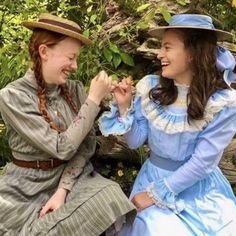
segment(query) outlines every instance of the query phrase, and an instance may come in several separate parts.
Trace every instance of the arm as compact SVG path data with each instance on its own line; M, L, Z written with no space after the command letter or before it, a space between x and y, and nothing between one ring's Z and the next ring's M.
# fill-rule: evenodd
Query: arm
M0 107L2 116L6 122L8 124L24 139L37 148L55 158L67 160L71 158L76 153L78 148L92 127L99 110L100 110L97 104L88 99L82 105L78 114L66 131L59 134L57 131L50 128L50 124L44 120L39 111L37 101L34 101L32 97L25 92L17 90L13 88L6 88L0 91Z
M68 163L62 174L58 188L42 208L39 214L39 217L42 217L46 214L59 208L65 203L67 194L72 188L76 180L81 174L87 162L94 153L95 152L96 142L94 129L92 129L87 136L80 146L78 152Z
M107 136L111 134L118 135L124 135L127 142L130 148L134 149L140 146L147 140L148 134L148 122L146 118L143 114L142 104L143 100L148 98L150 89L155 86L158 82L158 77L155 75L148 75L138 82L136 86L136 96L131 103L131 107L127 109L127 104L130 104L128 95L123 96L125 92L132 92L126 89L122 94L118 88L115 96L118 103L114 102L110 105L111 109L109 112L105 112L99 119L99 127L103 135Z
M201 133L198 138L194 153L188 162L186 163L165 180L166 183L173 192L177 194L196 183L198 181L208 176L211 172L215 170L222 156L224 149L227 147L234 135L236 130L236 107L225 107L220 113L216 114L214 119Z
M85 166L88 161L93 155L95 151L96 145L95 129L92 129L82 143L79 148L77 153L76 154L68 163L62 174L61 179L59 184L59 188L63 188L69 190L71 190L75 181L80 175L82 173Z

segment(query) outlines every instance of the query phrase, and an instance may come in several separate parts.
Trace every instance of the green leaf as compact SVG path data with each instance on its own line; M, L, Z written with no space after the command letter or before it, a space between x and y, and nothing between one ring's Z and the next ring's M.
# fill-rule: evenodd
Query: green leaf
M118 77L116 74L112 74L112 76L111 74L112 80L117 81L118 81L119 78Z
M113 54L113 64L116 69L120 64L122 60L119 54Z
M103 49L103 54L108 62L111 62L113 57L112 53L108 48L104 48L106 49Z
M150 26L144 21L140 21L139 23L138 21L137 27L136 25L137 29L142 29L143 30L148 28Z
M176 0L178 4L182 6L186 6L188 4L186 3L190 3L188 1L184 0Z
M122 59L123 62L128 65L133 66L134 66L134 62L133 59L129 54L125 53L120 53L120 55Z
M165 21L169 23L170 19L171 19L171 15L168 10L167 8L163 7L161 10L161 14L162 14L165 20Z
M95 15L92 15L90 18L90 22L94 24L97 22L95 20L97 19L97 15L93 14Z
M144 4L140 6L137 8L137 12L142 12L143 11L151 5L150 3L146 3L148 4Z
M83 35L87 37L89 37L90 33L90 30L89 29L85 29L87 30L83 31Z
M93 5L92 5L87 9L87 13L90 13L93 7Z
M114 44L110 42L109 44L109 48L112 52L117 53L119 54L120 52L118 47Z

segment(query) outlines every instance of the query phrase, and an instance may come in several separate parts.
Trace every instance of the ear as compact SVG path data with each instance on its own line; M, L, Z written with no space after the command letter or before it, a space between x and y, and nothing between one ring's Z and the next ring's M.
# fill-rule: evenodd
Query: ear
M41 44L38 49L40 57L43 58L41 59L46 61L48 58L48 49L47 45L43 44Z

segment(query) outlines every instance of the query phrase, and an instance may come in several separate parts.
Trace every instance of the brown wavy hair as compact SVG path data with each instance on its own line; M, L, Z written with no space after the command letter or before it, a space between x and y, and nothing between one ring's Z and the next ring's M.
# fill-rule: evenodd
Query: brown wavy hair
M188 50L192 59L190 66L193 73L193 77L192 79L187 97L187 102L188 106L187 109L188 121L194 120L198 120L203 119L206 105L209 98L215 91L225 89L229 86L224 82L223 78L223 74L217 69L216 64L217 41L216 34L213 32L205 30L193 29L170 29L176 31L183 40L186 50ZM174 82L172 79L168 79L161 76L160 79L160 84L150 90L149 95L152 100L158 101L160 105L169 105L175 102L177 98L178 94L177 88L174 84Z
M64 131L56 125L53 120L51 116L47 110L47 100L45 91L46 89L45 80L43 79L41 58L39 54L39 50L38 50L40 45L43 44L47 45L48 47L56 45L58 43L66 38L67 36L61 34L46 30L42 29L35 29L30 39L29 47L29 51L30 55L33 65L32 64L32 69L34 72L36 80L38 86L37 90L37 94L39 98L39 109L41 113L45 120L49 123L51 128L57 130L60 134L60 132ZM62 94L69 105L73 110L76 113L78 113L78 109L69 92L68 86L65 84L61 85L60 85L62 93Z

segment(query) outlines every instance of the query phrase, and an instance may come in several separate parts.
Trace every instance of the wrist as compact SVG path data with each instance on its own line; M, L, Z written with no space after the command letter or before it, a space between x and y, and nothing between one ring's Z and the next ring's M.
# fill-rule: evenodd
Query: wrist
M124 107L120 106L119 107L119 111L120 117L123 117L128 109L130 107L128 106L122 106Z
M66 196L69 191L70 190L68 190L64 188L60 187L57 189L57 193L61 195Z
M101 99L99 99L90 95L89 94L88 99L92 101L99 106L101 102Z

